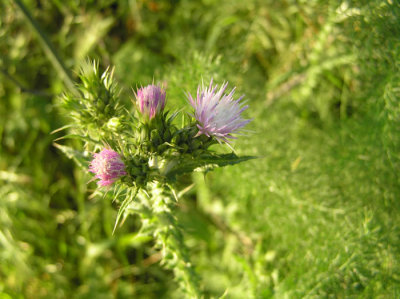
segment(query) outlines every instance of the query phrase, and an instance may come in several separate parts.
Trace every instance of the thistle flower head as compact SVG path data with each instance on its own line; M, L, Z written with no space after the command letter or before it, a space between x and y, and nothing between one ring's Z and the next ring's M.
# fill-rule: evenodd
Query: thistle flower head
M229 139L236 138L231 134L236 133L248 123L252 121L241 118L241 113L249 107L242 104L241 101L243 96L236 100L233 99L235 88L228 94L224 93L227 87L228 83L223 84L219 90L217 85L213 86L213 80L211 80L209 87L205 88L200 86L198 87L196 100L195 98L194 100L190 93L188 93L188 98L195 111L194 116L198 122L197 126L199 130L198 135L203 134L209 137L214 136L219 142L224 141L229 143Z
M143 115L147 116L151 119L158 113L164 109L165 103L166 92L161 87L152 84L141 88L136 92L137 103L140 111Z
M95 153L94 158L91 162L89 167L89 171L95 174L95 177L99 179L98 185L103 186L108 186L114 183L118 179L122 176L127 174L125 170L125 166L119 154L112 150L108 149L104 149L99 153Z

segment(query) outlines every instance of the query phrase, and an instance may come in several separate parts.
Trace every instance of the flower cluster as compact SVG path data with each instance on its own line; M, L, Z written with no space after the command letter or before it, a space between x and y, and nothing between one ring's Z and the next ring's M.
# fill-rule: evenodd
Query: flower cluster
M219 88L211 81L208 87L199 86L195 98L188 92L187 99L194 110L191 118L183 117L181 122L173 121L179 112L170 114L165 110L166 98L166 91L158 85L152 84L138 89L135 94L136 115L121 106L119 89L113 80L112 71L107 70L102 76L98 71L98 64L93 63L93 69L86 65L81 77L82 83L79 87L82 92L81 98L67 93L63 96L64 106L74 119L74 137L79 136L87 149L98 148L101 143L108 145L95 155L89 165L89 171L93 173L100 187L110 186L120 181L113 195L120 205L115 224L114 230L125 216L131 213L137 213L142 219L141 232L154 236L156 245L163 251L163 264L173 270L183 292L190 298L203 298L199 276L190 260L189 251L184 242L182 228L175 215L176 199L180 194L173 189L178 176L196 171L209 171L213 168L236 164L254 158L247 156L238 157L235 153L218 153L209 149L211 145L224 142L228 145L250 120L242 118L242 112L248 108L242 103L243 96L234 100L235 87L226 94L227 82ZM85 155L66 146L57 146L82 166L86 164Z
M252 120L242 118L242 112L249 107L242 103L243 95L235 100L234 97L235 87L229 93L225 93L228 83L224 83L219 89L217 85L213 86L213 79L207 88L199 85L196 98L187 92L188 101L194 109L193 115L195 123L180 130L172 128L171 121L167 120L163 111L165 107L166 91L154 84L139 88L136 93L136 107L144 122L136 128L139 136L138 141L146 151L161 153L174 143L179 153L201 153L215 140L220 143L225 142L229 145L230 139L237 138L232 135L237 133ZM101 186L109 186L122 176L127 175L125 166L118 153L110 149L106 149L95 155L89 169L101 181L97 183ZM203 138L197 138L201 135L207 136ZM131 177L136 178L136 174Z

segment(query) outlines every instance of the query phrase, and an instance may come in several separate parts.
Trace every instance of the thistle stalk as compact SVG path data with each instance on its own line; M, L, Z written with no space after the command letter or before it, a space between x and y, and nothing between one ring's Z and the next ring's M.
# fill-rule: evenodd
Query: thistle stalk
M174 212L176 206L176 202L169 188L163 184L154 182L147 185L147 190L142 190L138 193L137 200L131 203L130 209L140 214L143 220L142 225L141 232L154 235L157 247L161 249L163 258L162 262L166 268L172 269L175 275L175 279L179 284L182 291L186 294L188 298L202 298L202 292L199 285L200 279L190 259L189 251L184 241L183 233Z

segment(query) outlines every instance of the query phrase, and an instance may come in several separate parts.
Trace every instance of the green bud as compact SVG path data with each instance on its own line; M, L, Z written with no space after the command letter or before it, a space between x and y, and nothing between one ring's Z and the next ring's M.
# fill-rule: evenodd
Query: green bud
M119 119L116 117L111 118L109 121L108 121L106 126L107 126L108 129L115 131L119 128L121 124Z

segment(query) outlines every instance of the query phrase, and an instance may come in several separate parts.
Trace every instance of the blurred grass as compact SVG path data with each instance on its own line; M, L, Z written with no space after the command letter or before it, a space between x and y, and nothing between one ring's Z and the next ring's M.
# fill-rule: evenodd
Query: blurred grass
M167 82L169 106L177 109L186 104L184 91L194 91L203 78L206 83L212 76L217 83L227 80L248 98L247 117L255 118L249 127L253 132L239 139L235 147L240 154L259 155L259 159L208 174L182 178L182 187L194 181L196 186L181 203L179 216L187 232L187 240L209 296L220 296L227 290L228 298L396 298L400 296L399 183L400 142L399 65L400 5L395 1L260 1L187 1L114 1L27 1L23 1L55 46L68 68L75 72L86 57L97 58L102 66L115 65L117 78L126 91L122 94L126 103L132 94L129 88L155 80ZM112 237L116 209L107 199L89 197L94 185L86 183L91 179L51 145L62 133L49 134L66 123L58 108L56 95L63 91L62 78L52 66L42 47L13 1L0 2L0 94L1 100L0 111L0 298L179 298L170 273L162 269L151 241L134 235L141 222L132 216Z

